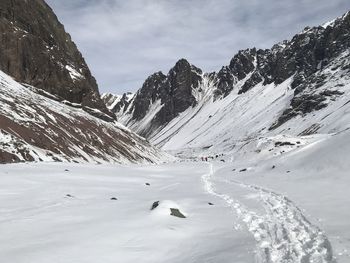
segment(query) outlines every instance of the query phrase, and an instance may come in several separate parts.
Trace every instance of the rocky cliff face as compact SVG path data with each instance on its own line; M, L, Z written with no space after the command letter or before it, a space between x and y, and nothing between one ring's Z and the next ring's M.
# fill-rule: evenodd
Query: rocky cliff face
M20 82L29 84L50 93L55 95L61 100L66 100L70 102L80 104L84 107L96 108L107 114L111 115L100 98L98 88L96 82L77 47L72 41L70 35L66 33L63 26L59 21L49 6L42 0L1 0L0 5L0 69L13 77Z
M111 98L106 95L103 97L107 105L114 105L112 111L118 116L120 116L120 121L131 126L135 124L139 127L134 127L140 135L147 137L153 131L165 125L188 108L196 105L196 99L193 91L198 90L202 79L202 71L198 68L192 65L186 59L180 59L167 75L160 72L155 73L146 79L141 89L128 101L115 97L114 103L109 100L109 104L107 101ZM137 125L141 120L147 127ZM147 123L144 122L147 118Z
M157 73L146 80L139 93L136 94L133 104L129 110L132 115L132 120L140 120L144 118L149 111L149 107L144 107L149 102L152 106L157 100L162 106L151 121L148 130L142 131L140 135L147 136L148 132L170 122L174 118L180 113L184 111L189 107L196 105L196 100L191 91L198 89L201 78L202 71L194 66L189 64L185 59L181 59L176 64L169 72L167 76L166 76L161 73ZM142 103L142 101L146 101L146 103Z
M181 113L196 106L203 97L207 96L209 85L212 102L226 100L227 96L235 95L244 97L246 93L260 85L267 87L271 85L278 86L290 79L289 87L293 92L293 97L287 98L290 104L273 119L269 129L274 130L296 116L300 116L326 108L330 101L337 100L344 92L339 89L344 85L337 82L348 74L350 66L348 62L350 43L350 11L344 15L322 26L310 28L308 27L288 41L284 41L275 45L270 49L265 50L253 48L240 51L233 57L228 66L224 66L220 71L204 75L201 70L193 66L184 60L180 60L167 76L161 73L157 73L148 78L131 103L123 112L124 116L120 119L127 125L144 136L151 138L163 127L173 120ZM331 82L336 84L332 87L324 88L326 84ZM336 74L340 69L343 75Z

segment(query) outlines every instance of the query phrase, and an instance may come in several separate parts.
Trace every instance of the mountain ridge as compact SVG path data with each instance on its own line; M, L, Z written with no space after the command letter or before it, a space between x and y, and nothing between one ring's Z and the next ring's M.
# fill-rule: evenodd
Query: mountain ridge
M348 12L342 16L321 26L311 28L307 27L288 41L283 41L266 50L253 48L239 51L231 60L229 65L223 67L219 72L203 73L197 66L197 77L195 85L187 85L190 90L190 96L187 91L182 92L181 97L187 97L170 118L166 119L158 118L160 112L172 107L171 100L165 100L160 96L153 96L169 90L165 84L166 80L175 67L169 71L168 75L158 74L159 83L153 86L149 83L157 74L148 78L142 88L135 94L146 94L141 98L135 97L130 101L130 105L122 112L116 113L120 116L120 121L133 130L149 139L157 145L164 146L176 136L180 140L181 131L189 130L183 136L189 137L187 144L198 140L196 133L209 122L216 113L209 110L215 106L220 112L220 101L222 108L228 107L218 119L225 119L230 115L240 115L241 109L234 106L238 100L247 100L247 104L254 108L254 102L250 101L252 94L259 92L270 93L272 98L279 94L270 104L283 104L269 113L271 115L267 125L258 129L265 128L261 134L273 134L284 129L286 133L290 127L285 128L291 120L314 115L319 111L327 111L327 107L337 101L348 96L346 88L348 84L347 75L349 71L350 21L350 13ZM141 104L143 108L143 119L135 118L133 105ZM224 129L228 133L235 134L235 124ZM220 132L215 132L215 126L210 126L211 131L219 137ZM253 130L245 130L248 137L252 136ZM207 117L201 116L204 111L210 112ZM259 97L254 97L256 101L263 100ZM186 102L194 98L196 99L190 103ZM269 112L267 108L260 109ZM189 128L190 124L196 128ZM281 94L278 89L284 90ZM250 108L246 111L255 111ZM241 129L246 126L242 123ZM186 71L185 66L181 70ZM198 143L204 147L204 143ZM300 130L298 134L304 131ZM199 120L199 116L203 119Z

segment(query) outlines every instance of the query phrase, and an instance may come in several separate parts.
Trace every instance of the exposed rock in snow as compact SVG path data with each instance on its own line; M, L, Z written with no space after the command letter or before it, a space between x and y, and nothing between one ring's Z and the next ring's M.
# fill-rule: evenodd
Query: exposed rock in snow
M122 95L114 95L110 93L105 93L101 95L101 98L104 102L109 110L114 113L117 117L118 118L122 116L127 109L133 99L135 95L134 93L128 92L129 93L125 93Z

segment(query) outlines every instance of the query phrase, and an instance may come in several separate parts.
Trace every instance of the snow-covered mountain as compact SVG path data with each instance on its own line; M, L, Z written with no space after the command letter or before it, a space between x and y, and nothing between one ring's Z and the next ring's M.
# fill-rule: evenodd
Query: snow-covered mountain
M291 40L280 43L268 50L248 49L240 52L220 72L206 73L182 58L166 75L159 71L149 77L137 93L118 96L107 94L100 96L95 82L78 50L43 0L1 0L0 5L0 141L0 163L29 162L0 166L0 262L33 263L42 262L165 263L232 262L283 263L350 263L350 194L349 190L350 146L350 13L317 28L307 28ZM186 159L173 159L130 130L148 138L155 144ZM156 163L170 161L159 165L116 165L107 163ZM128 127L117 122L116 118Z
M37 93L37 89L31 86L19 84L0 70L0 163L27 161L48 161L93 162L140 163L153 163L165 160L166 155L150 145L146 140L138 136L117 122L108 122L93 116L85 111L95 111L96 115L104 115L99 110L90 108L82 109L80 105L64 102L60 102L52 95L43 96Z
M348 128L349 119L348 115L350 96L350 12L335 20L318 27L306 28L289 41L284 41L275 45L271 49L263 50L254 48L240 51L232 59L229 65L224 67L217 73L205 73L182 58L166 76L161 71L149 77L124 110L122 117L119 110L120 121L155 144L166 150L197 149L201 152L215 153L232 152L261 137L268 138L283 134L292 136L340 132Z
M25 161L115 162L120 163L153 163L161 161L166 156L143 139L115 121L116 117L106 106L101 99L96 82L82 56L71 38L57 18L53 11L44 0L5 0L0 2L0 159L0 163L7 163Z

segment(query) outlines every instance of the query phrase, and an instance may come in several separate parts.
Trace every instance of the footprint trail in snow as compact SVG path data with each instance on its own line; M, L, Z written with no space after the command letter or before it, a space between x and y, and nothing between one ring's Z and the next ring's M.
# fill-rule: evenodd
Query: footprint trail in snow
M234 200L230 195L217 192L211 180L214 173L214 167L210 163L210 172L202 177L205 189L208 193L222 199L237 213L240 218L246 225L248 229L253 235L257 243L256 261L263 263L335 263L336 261L333 256L331 244L325 234L316 226L306 219L301 210L290 200L284 196L257 186L249 185L237 181L229 180L221 180L223 182L247 189L258 193L260 198L261 204L267 213L262 215L254 211L250 210L237 200Z

